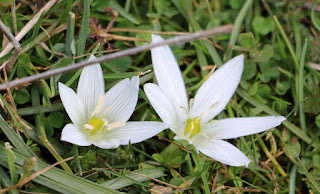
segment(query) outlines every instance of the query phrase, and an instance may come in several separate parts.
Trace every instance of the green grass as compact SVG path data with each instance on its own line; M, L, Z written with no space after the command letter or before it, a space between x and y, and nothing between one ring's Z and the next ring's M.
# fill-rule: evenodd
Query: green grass
M229 141L239 148L253 161L248 168L227 166L198 154L184 143L173 140L174 133L167 129L158 135L144 142L108 150L98 148L94 146L86 147L76 146L60 141L62 128L70 121L60 101L57 83L62 82L76 90L81 70L73 71L1 91L0 144L0 189L14 186L20 178L23 171L24 161L36 156L38 161L33 173L55 164L51 169L7 193L30 192L53 193L59 192L74 193L104 193L117 192L146 193L160 186L170 192L180 191L184 193L236 192L253 193L259 192L269 193L320 192L320 140L320 99L320 73L307 64L312 63L320 66L319 9L319 1L315 1L314 5L306 6L303 1L287 1L265 0L258 1L192 0L135 1L75 0L56 3L43 14L20 41L21 51L18 56L12 51L0 58L1 62L9 61L5 73L1 73L1 83L37 74L85 60L90 53L100 56L142 45L151 40L149 31L167 32L161 36L168 39L178 32L194 32L229 24L234 25L234 32L227 34L221 34L171 47L175 54L183 74L189 97L192 98L209 73L208 66L216 64L218 68L226 61L234 56L242 53L246 56L244 71L239 87L225 110L217 118L277 115L287 116L287 120L276 128L260 134L243 137ZM122 79L142 74L152 69L150 51L145 51L141 53L102 63L106 88L109 89ZM42 5L36 5L35 1L16 1L16 9L12 9L13 0L0 1L0 17L3 23L9 27L12 34L21 30L39 11ZM130 120L161 121L147 100L144 91L140 90L137 107ZM154 72L141 76L140 88L146 83L155 81ZM106 37L104 29L108 26L115 16L115 20ZM5 49L5 40L0 38L1 51ZM5 142L10 142L11 150L5 147ZM74 156L74 159L67 161L62 160Z

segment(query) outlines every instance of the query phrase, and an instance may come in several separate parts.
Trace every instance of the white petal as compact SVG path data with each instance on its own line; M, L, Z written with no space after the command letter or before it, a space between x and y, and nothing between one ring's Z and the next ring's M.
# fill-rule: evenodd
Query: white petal
M126 122L131 116L134 110L137 103L138 98L139 86L139 78L140 77L136 76L131 79L131 81L128 79L123 80L117 84L106 93L104 97L104 102L103 109L110 107L112 108L107 112L105 118L107 118L110 123L121 122Z
M167 46L162 46L151 49L153 67L158 84L164 93L172 103L178 114L181 114L181 117L186 117L185 111L179 107L184 107L188 110L188 100L185 86L180 69L176 60L170 48L166 45ZM160 36L156 35L152 35L152 43L159 42L163 40Z
M92 141L93 144L98 147L105 149L110 149L119 147L120 143L120 140L118 139L113 139L106 136L105 137L98 140Z
M207 81L200 87L194 99L191 111L191 118L201 116L201 123L203 124L214 118L218 114L223 110L228 103L235 91L240 81L243 69L244 57L243 55L238 55L240 56L235 57L222 66L215 72L211 75Z
M61 140L64 141L81 146L88 146L92 144L87 140L87 139L85 135L74 125L72 124L68 124L63 128L61 136Z
M210 123L204 126L202 130L208 137L212 137L215 139L229 139L259 133L264 131L275 127L281 124L282 121L286 120L286 118L281 116L267 116L265 117L258 117L236 118L231 118L214 121L211 125Z
M221 140L216 140L216 139L209 141L203 139L201 140L196 141L198 142L194 142L194 146L200 151L206 155L218 161L231 166L245 166L247 167L251 161L250 160L246 155L237 148L231 144L225 141Z
M87 122L84 109L83 104L81 100L77 94L70 88L59 82L59 91L60 97L67 113L70 118L77 128L78 127L82 126L86 123L84 122Z
M132 144L141 142L154 136L159 133L163 130L167 128L167 127L164 123L160 122L151 122L153 121L141 122L138 121L134 122L127 122L125 126L120 128L116 128L107 133L107 136L111 138L116 139L116 138L120 140L120 145L128 145L130 141Z
M78 96L82 99L85 109L87 118L89 118L91 115L97 104L99 97L104 95L104 90L105 90L103 74L101 67L99 63L84 67L79 80L77 92ZM92 55L89 60L95 59L96 58Z
M168 125L173 130L179 126L182 121L179 120L179 117L176 112L172 103L157 84L149 83L144 85L144 90L147 96L147 97L155 110L164 123Z

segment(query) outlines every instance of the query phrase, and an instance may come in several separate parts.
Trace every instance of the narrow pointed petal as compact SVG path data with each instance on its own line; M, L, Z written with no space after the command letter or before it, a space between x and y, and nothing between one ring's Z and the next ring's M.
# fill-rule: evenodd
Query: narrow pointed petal
M77 91L78 96L82 99L85 108L87 118L89 118L91 115L97 104L99 97L104 95L104 90L105 90L103 74L101 67L99 63L84 67L79 80ZM92 55L89 60L95 59L96 58Z
M180 69L176 60L169 46L162 46L151 49L153 67L157 81L159 86L172 103L178 114L181 114L185 118L185 111L181 107L188 109L188 100L185 86ZM159 42L163 40L160 36L156 35L152 35L152 43Z
M110 123L122 122L126 122L131 116L132 115L136 105L137 104L139 88L139 76L134 76L130 82L128 78L122 81L117 84L106 93L104 97L104 103L103 107L104 109L110 107L112 108L107 112L106 117Z
M61 136L61 140L64 141L77 145L82 146L88 146L92 144L87 140L87 139L85 135L74 125L72 124L68 124L63 128Z
M244 57L243 55L238 55L240 56L235 57L222 66L210 76L208 80L200 87L194 99L191 111L191 118L201 116L201 123L203 124L214 118L218 114L223 110L228 103L235 91L240 81L243 69Z
M205 141L202 139L200 139L196 142L194 142L194 146L201 152L206 155L222 163L232 166L245 166L247 167L251 161L250 160L247 156L236 147L231 144L227 142L222 140L217 140Z
M80 127L81 127L85 124L86 120L85 112L83 104L81 100L77 94L70 88L59 82L59 89L60 97L67 113L70 118L75 125L75 126Z
M258 117L236 118L231 118L214 121L211 125L211 123L208 124L203 127L203 133L207 135L208 137L212 137L214 139L229 139L259 133L264 131L275 127L281 124L282 121L286 120L286 118L282 116L267 116L265 117Z
M120 141L120 145L128 145L130 141L132 144L141 142L150 138L156 135L162 131L163 130L167 128L167 127L164 123L160 122L154 122L150 121L142 122L136 122L132 121L134 122L127 122L125 126L120 128L116 128L107 133L108 138L118 138Z
M182 121L180 121L173 104L168 98L162 91L160 87L158 85L151 83L149 83L144 85L144 90L147 96L147 97L155 110L164 123L171 127L169 128L173 130L174 130L177 126L179 126Z

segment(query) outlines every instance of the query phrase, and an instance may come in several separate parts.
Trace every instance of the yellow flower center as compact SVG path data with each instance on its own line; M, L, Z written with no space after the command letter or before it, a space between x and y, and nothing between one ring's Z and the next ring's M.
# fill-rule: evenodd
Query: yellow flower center
M200 122L201 124L201 117L199 120L198 117L196 117L192 119L187 119L187 124L185 130L185 134L186 136L189 132L190 133L190 137L188 138L191 138L195 136L197 134L201 132L201 127Z
M88 125L89 127L89 125L93 127L91 129L87 129L87 130L91 130L91 135L93 135L97 133L103 126L106 123L101 119L103 118L98 118L94 116L89 120Z
M99 114L101 108L103 103L103 98L104 97L100 96L96 107L93 112L92 111L91 117L87 124L84 125L84 127L88 130L86 131L91 131L91 136L95 135L98 131L103 130L102 132L105 133L105 130L109 130L115 128L121 127L125 125L125 123L123 122L121 122L109 124L107 119L105 118L104 118L109 110L112 108L110 107L106 108L103 112Z

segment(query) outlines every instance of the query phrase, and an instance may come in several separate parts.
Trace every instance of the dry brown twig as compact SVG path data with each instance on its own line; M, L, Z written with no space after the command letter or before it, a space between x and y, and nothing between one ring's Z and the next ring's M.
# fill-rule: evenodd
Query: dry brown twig
M5 90L5 89L21 85L25 83L32 82L37 80L46 78L67 72L85 67L86 66L91 65L97 63L105 62L122 57L136 54L155 47L166 45L178 45L188 41L192 41L198 39L204 38L210 36L225 33L230 33L233 29L233 25L226 25L218 27L207 30L197 32L182 36L178 36L164 40L160 42L149 44L142 46L128 49L100 57L93 60L87 61L83 61L67 66L37 74L27 77L16 80L6 83L0 85L0 90Z

